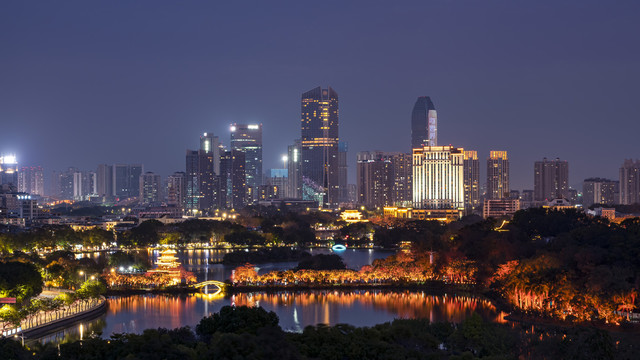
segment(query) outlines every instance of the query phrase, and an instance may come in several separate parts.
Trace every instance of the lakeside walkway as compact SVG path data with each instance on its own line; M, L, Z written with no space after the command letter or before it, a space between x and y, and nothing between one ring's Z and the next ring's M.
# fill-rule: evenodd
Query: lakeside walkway
M20 326L16 327L6 322L0 322L0 327L3 329L1 335L6 336L21 335L27 337L40 333L51 327L59 326L66 323L70 323L101 312L106 309L106 298L102 296L96 300L95 298L82 300L80 299L68 304L55 308L40 310L34 313L30 313L20 322ZM45 290L37 297L43 299L52 299L61 294L71 292L67 290Z

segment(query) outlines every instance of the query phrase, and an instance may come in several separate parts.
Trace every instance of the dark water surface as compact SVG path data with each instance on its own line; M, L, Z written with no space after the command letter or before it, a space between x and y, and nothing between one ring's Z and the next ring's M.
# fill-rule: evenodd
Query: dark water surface
M99 318L75 324L65 329L61 329L39 339L42 342L60 342L83 338L95 333L107 339L113 333L140 333L147 328L174 328L184 326L195 327L201 318L217 311L225 305L237 305L260 306L269 311L273 311L280 317L280 327L290 331L300 331L307 325L345 323L357 326L371 326L398 318L427 318L433 321L445 321L460 322L472 314L477 313L487 320L502 322L504 314L499 313L491 303L481 298L452 294L433 295L416 291L353 290L349 291L320 290L291 292L239 294L225 297L201 293L174 295L138 295L108 298L108 311ZM220 260L226 251L218 250L185 250L179 252L178 256L187 270L196 273L198 280L226 280L234 267L209 264L209 259ZM357 269L379 258L383 258L393 253L374 250L347 250L340 253L348 267ZM276 263L260 265L260 272L290 269L298 264L294 263ZM331 251L315 249L313 253L327 253ZM156 259L157 251L151 255Z

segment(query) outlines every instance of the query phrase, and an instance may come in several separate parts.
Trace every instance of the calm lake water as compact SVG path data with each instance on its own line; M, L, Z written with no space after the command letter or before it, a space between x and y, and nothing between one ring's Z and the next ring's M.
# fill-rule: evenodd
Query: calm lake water
M445 321L460 322L472 314L477 313L487 320L502 322L504 314L499 313L492 304L484 299L453 294L433 295L415 291L396 291L366 290L340 291L326 290L290 292L238 294L230 297L214 296L202 293L175 295L139 295L120 297L110 297L107 312L98 318L77 323L67 328L55 331L37 340L43 342L60 342L80 339L96 333L106 339L114 333L139 333L149 328L174 328L184 326L195 327L202 317L218 311L225 305L237 305L260 306L269 311L273 311L280 317L280 327L290 331L300 331L308 325L345 323L357 326L370 326L390 321L396 318L427 318L433 321ZM199 280L226 280L234 267L209 264L209 259L220 260L225 252L218 250L186 250L178 252L178 256L187 270L196 273ZM373 250L347 250L339 253L349 268L357 269L377 259L389 256L392 252ZM261 272L288 269L297 266L296 262L259 265ZM331 250L317 249L313 253L329 253ZM152 252L152 258L157 258L157 252Z

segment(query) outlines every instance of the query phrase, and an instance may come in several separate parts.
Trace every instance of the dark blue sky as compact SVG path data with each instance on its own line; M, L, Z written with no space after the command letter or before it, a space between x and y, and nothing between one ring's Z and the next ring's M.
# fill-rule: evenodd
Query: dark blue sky
M22 165L43 165L47 171L73 166L88 170L100 163L143 162L146 169L163 175L184 169L184 149L197 147L199 133L211 130L228 145L230 122L262 122L264 127L264 168L279 167L287 145L299 136L300 94L319 85L335 87L340 97L340 136L350 144L350 182L355 182L355 155L362 150L410 151L410 112L417 96L430 95L439 113L439 142L480 151L482 176L489 150L508 150L511 163L512 189L533 188L533 160L557 156L570 162L570 183L577 186L586 176L616 177L624 157L640 157L640 1L404 1L320 2L156 1L3 1L0 6L0 152L16 152Z

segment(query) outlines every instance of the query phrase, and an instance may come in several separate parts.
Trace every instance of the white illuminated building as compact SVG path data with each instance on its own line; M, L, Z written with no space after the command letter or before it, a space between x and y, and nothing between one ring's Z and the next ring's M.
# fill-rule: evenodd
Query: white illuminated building
M426 146L422 148L413 149L413 207L417 209L464 209L464 149L451 146Z

